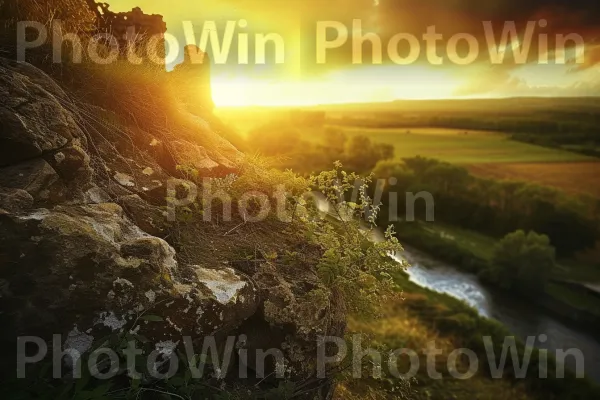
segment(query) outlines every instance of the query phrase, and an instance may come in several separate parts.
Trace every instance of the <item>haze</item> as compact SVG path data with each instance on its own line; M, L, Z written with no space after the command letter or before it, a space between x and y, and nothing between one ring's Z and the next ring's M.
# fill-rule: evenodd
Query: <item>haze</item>
M580 0L566 4L558 0L547 2L533 1L524 6L513 0L498 0L484 4L470 0L450 2L439 0L416 1L412 0L368 0L334 1L325 4L316 1L230 0L200 1L172 0L168 2L153 0L124 0L111 6L116 11L123 11L139 5L147 13L163 14L168 25L169 32L179 38L182 46L186 44L183 33L182 21L192 21L200 36L204 21L248 20L248 33L275 33L284 37L286 54L285 65L237 65L215 66L212 75L214 101L217 106L283 106L367 102L384 102L399 99L436 99L526 97L540 96L549 97L595 96L600 94L600 49L597 25L593 18L600 15L596 3ZM527 21L547 20L546 29L538 28L532 38L528 62L491 65L487 48L481 48L477 59L467 65L457 65L446 60L443 65L433 65L424 55L410 65L396 65L385 59L382 65L372 65L371 44L364 44L364 63L355 66L347 52L351 45L334 52L325 65L313 63L315 34L314 28L317 21L339 21L350 26L353 18L359 18L363 23L363 33L375 33L385 40L398 32L411 33L420 38L431 25L447 39L457 33L483 38L482 21L493 21L501 34L503 22L515 21L522 44ZM556 64L553 48L555 34L577 34L585 40L585 50L570 47L566 53L566 64ZM549 51L540 50L539 33L549 37ZM464 53L465 47L458 46L457 53ZM583 62L575 65L577 55ZM499 49L510 53L512 49Z

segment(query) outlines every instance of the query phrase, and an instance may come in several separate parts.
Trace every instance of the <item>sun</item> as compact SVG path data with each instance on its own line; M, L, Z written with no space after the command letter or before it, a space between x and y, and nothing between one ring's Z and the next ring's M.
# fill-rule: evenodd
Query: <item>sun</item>
M212 82L213 99L217 107L266 106L309 106L313 105L376 102L385 102L399 99L416 100L453 98L454 94L462 85L464 81L448 71L424 66L410 66L406 67L390 66L380 66L341 70L319 77L305 79L273 80L248 76L213 75Z

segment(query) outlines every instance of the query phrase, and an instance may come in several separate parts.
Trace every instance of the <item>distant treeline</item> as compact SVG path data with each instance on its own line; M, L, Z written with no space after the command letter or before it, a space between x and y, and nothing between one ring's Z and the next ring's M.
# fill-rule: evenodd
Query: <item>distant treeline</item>
M593 137L600 138L600 114L572 113L547 114L543 113L526 116L522 115L482 115L478 116L472 115L446 115L422 113L416 114L392 113L384 113L371 117L344 117L337 119L329 119L328 123L338 125L375 128L413 128L432 127L452 129L477 130L490 130L507 133L556 134L568 135L573 133L588 134Z
M436 160L418 157L395 161L385 161L378 164L374 171L377 178L396 177L398 184L386 187L386 191L394 191L400 193L425 191L431 193L435 201L435 220L482 233L499 238L517 230L533 231L547 235L560 257L568 257L588 248L593 248L600 237L600 200L586 197L573 197L555 189L524 182L485 179L471 175L465 168ZM425 219L425 201L416 201L416 217ZM398 215L403 215L406 205L404 196L398 196ZM388 213L387 204L383 204L380 224L387 225ZM385 193L383 199L389 198Z

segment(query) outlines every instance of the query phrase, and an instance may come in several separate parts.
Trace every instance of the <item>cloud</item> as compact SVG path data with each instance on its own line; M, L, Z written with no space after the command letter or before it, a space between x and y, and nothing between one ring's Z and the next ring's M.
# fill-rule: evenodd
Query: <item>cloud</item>
M434 26L437 33L443 35L446 41L455 34L468 34L477 38L481 49L481 61L489 60L487 49L489 45L483 23L488 20L493 24L495 42L498 42L507 23L514 23L520 35L524 35L528 22L546 20L546 26L535 25L528 62L539 60L539 56L545 52L540 45L540 34L547 34L550 51L557 46L556 35L578 35L590 47L600 42L600 3L596 0L474 0L380 0L378 24L390 36L401 30L418 35L425 33L428 27ZM567 48L576 46L573 41L567 41ZM441 43L442 47L447 43Z
M424 27L432 24L439 25L440 30L448 33L469 32L474 34L481 31L481 21L490 21L501 23L507 21L514 21L520 24L530 20L544 18L548 20L549 24L548 29L554 33L567 31L592 32L598 32L598 21L600 17L600 4L595 0L492 0L485 1L476 0L381 0L379 6L383 23L389 27L402 23L414 29L422 31Z
M121 0L127 3L151 7L152 11L171 15L169 29L177 29L178 20L193 18L197 24L217 18L228 19L247 19L252 32L280 33L284 38L290 56L288 63L297 63L281 72L286 76L300 76L304 79L325 79L338 70L366 70L358 79L390 80L389 76L380 76L369 67L371 56L370 45L365 45L365 64L352 65L352 47L349 43L341 49L328 52L327 65L315 64L315 24L319 21L340 21L350 28L353 18L362 20L364 31L376 33L381 37L384 50L390 37L398 33L410 33L421 39L431 25L443 36L438 53L446 58L442 66L431 66L422 39L420 56L412 67L433 68L456 74L461 82L470 81L457 91L463 96L476 96L497 93L502 95L536 93L544 95L559 91L571 93L600 93L597 77L579 84L574 83L588 72L600 66L600 1L594 0L329 0L215 0L209 2L191 2L187 0L174 0L163 5L152 0ZM547 20L547 27L537 27L526 64L536 67L535 72L525 76L520 73L523 65L515 63L510 50L506 53L506 62L501 65L491 65L489 51L483 27L483 21L491 21L495 28L495 39L498 40L505 22L514 22L521 36L528 21L538 21ZM581 36L586 44L585 62L579 65L571 64L562 69L552 66L556 34L576 34ZM456 66L447 58L446 47L448 39L458 33L466 33L475 37L479 43L479 56L470 66ZM550 66L539 65L539 33L548 34ZM402 78L407 74L406 69L398 68L398 76ZM384 55L384 63L391 67L392 61ZM572 60L574 52L569 48L567 58ZM349 80L348 86L359 82ZM300 54L297 41L303 50Z
M596 45L592 46L587 46L585 56L585 62L582 64L577 66L572 70L575 72L586 70L594 67L600 64L600 45Z
M410 33L421 41L422 48L418 62L431 63L424 48L425 44L422 38L430 27L435 27L435 31L443 37L438 43L438 54L446 55L448 40L455 34L468 34L476 38L479 44L479 56L475 61L490 65L490 42L498 43L507 23L514 23L520 36L524 34L528 22L546 20L546 26L536 25L526 63L539 61L541 55L548 54L552 63L554 55L553 49L557 46L556 35L573 35L581 38L588 48L600 45L600 2L596 0L392 0L291 0L282 3L272 0L241 0L240 4L258 11L281 16L280 20L285 23L285 16L293 15L301 20L305 27L316 21L331 20L340 21L350 28L352 19L361 19L364 33L373 32L381 38L385 53L390 38L399 33ZM352 64L352 45L347 45L340 49L331 51L328 64L313 69L327 71ZM494 38L486 37L483 21L491 21L494 28ZM518 67L511 56L513 52L511 48L507 51L506 64L508 68ZM548 35L548 53L540 46L541 34ZM309 30L302 33L303 39L308 42L315 42ZM468 49L463 42L456 51L464 55ZM366 59L370 59L371 47L367 42L365 49ZM598 56L595 52L586 63L595 64ZM568 51L576 45L572 40L566 43ZM390 59L384 55L384 63L391 63Z
M504 93L513 93L521 90L527 86L524 80L515 77L511 75L510 71L505 68L492 67L488 67L479 71L465 84L457 89L454 93L455 96L478 96L493 93L499 94Z
M565 68L562 73L555 71L551 73L539 69L543 68L532 64L516 70L494 66L479 69L478 73L455 91L453 95L461 97L509 97L530 96L563 97L598 96L600 92L600 65L576 72L570 72Z

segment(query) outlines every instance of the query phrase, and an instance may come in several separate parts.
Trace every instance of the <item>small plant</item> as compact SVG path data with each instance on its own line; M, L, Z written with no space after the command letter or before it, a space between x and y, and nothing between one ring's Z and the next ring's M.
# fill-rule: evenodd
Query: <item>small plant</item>
M337 293L341 294L350 312L360 315L372 315L377 312L379 304L396 293L392 275L407 265L396 260L392 257L403 250L395 236L391 226L385 231L383 240L375 240L376 220L380 205L375 205L367 194L367 188L373 177L363 178L355 174L343 171L341 163L336 161L332 170L323 172L310 178L311 186L322 193L330 211L324 216L317 211L303 206L305 212L301 219L307 225L309 238L322 249L323 253L318 265L318 272L322 280ZM306 205L305 199L297 198L299 204Z

